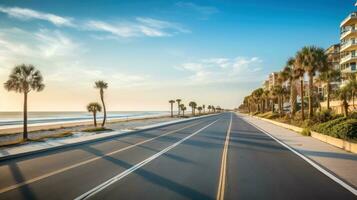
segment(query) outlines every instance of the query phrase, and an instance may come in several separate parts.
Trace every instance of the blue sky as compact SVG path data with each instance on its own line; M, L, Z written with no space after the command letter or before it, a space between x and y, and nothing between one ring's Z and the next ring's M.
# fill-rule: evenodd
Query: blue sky
M355 9L353 0L313 0L309 1L275 0L226 1L222 0L188 1L163 0L159 1L139 1L135 0L125 1L74 1L68 0L54 1L24 1L4 0L0 4L0 80L4 82L13 66L22 63L32 63L44 73L47 89L42 93L32 95L33 100L30 104L31 110L83 110L86 103L97 99L97 94L92 85L94 80L105 79L110 85L107 96L111 110L167 110L167 99L180 97L187 101L194 100L201 104L212 104L230 108L239 105L242 99L252 89L258 87L270 72L280 70L284 65L285 61L304 45L317 45L325 48L339 41L339 24L349 13ZM16 94L6 92L0 88L0 110L20 110L22 97Z

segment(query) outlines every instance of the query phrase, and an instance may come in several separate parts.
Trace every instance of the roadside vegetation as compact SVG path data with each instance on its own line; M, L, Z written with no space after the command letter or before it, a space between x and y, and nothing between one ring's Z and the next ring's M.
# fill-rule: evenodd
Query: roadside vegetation
M191 101L188 104L189 107L191 107L191 116L195 116L199 116L209 114L220 112L221 112L224 110L219 106L214 107L216 106L209 105L207 106L208 112L206 110L206 106L204 103L202 106L198 106L197 102ZM174 112L173 107L174 109L174 103L177 102L177 117L182 118L184 118L191 117L187 115L185 115L185 110L186 112L187 108L184 103L180 103L182 102L182 99L177 99L176 101L174 100L169 100L171 117L174 117ZM197 109L198 113L196 111Z
M288 60L285 67L277 75L274 85L262 88L257 88L249 95L244 98L243 104L240 105L239 111L260 117L277 121L297 126L303 128L302 135L310 135L311 131L350 141L357 141L357 117L355 101L357 86L357 78L355 74L341 74L335 70L330 57L324 53L324 49L312 46L302 48L294 57ZM330 101L338 99L341 103L341 113L339 114L330 107ZM322 96L317 92L317 88L314 82L325 84L326 95ZM340 87L332 89L331 83L335 81L340 81L342 77L347 83ZM325 108L320 107L322 101L327 102ZM307 83L305 83L305 77L307 77Z

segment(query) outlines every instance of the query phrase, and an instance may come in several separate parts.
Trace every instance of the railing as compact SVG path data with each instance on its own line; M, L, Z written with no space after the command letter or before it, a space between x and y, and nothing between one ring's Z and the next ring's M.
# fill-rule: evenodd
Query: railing
M341 39L352 33L357 32L357 30L354 28L351 28L347 29L342 32L341 33L340 39Z
M341 51L342 51L346 48L352 45L353 45L357 44L356 40L348 40L348 41L342 44L341 47Z
M357 58L357 55L349 54L346 56L341 58L341 62L339 63L343 63L351 59L356 58Z
M349 20L352 18L356 18L357 16L357 12L354 12L352 13L345 18L341 23L340 25L342 28L343 24L344 24Z

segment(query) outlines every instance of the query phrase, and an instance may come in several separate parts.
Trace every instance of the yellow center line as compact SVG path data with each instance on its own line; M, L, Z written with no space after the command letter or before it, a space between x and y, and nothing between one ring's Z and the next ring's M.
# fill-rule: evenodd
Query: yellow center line
M108 156L124 151L154 140L158 138L172 134L177 132L194 126L205 122L199 122L176 130L170 131L164 134L157 136L153 138L142 141L123 148L117 150L103 155L101 156L95 157L91 159L63 168L34 178L28 180L8 187L1 189L0 190L0 194L1 194L28 184L44 179L49 177L81 166L95 161Z
M219 182L217 193L216 200L224 200L225 188L226 179L226 175L227 165L226 167L227 162L228 150L230 137L232 122L233 113L231 116L229 126L227 132L223 150L222 157Z

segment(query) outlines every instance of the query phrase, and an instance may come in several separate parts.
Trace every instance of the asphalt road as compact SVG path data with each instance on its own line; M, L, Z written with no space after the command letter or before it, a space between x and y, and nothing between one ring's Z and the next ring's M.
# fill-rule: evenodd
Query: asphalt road
M313 167L305 161L231 112L218 115L125 135L106 140L37 154L0 162L0 199L132 199L271 199L357 199L353 194Z

